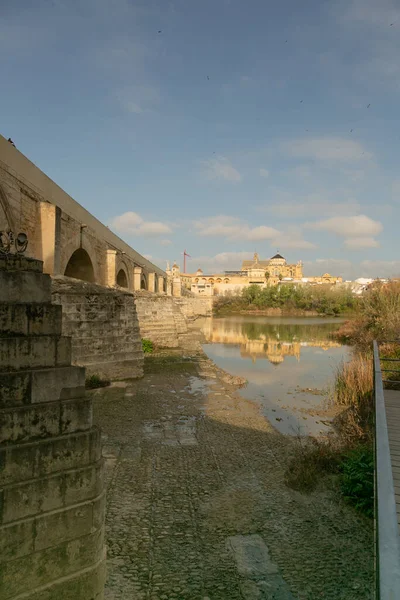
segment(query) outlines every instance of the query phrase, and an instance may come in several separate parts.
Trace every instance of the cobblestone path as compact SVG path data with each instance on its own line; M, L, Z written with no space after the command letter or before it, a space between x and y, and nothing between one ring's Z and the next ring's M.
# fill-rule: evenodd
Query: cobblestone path
M260 413L256 404L242 398L234 386L226 382L212 363L203 359L184 360L153 357L147 360L147 373L141 381L124 383L93 392L95 420L103 431L108 484L107 536L108 564L107 600L177 599L198 600L269 600L368 599L373 597L372 533L370 524L333 498L330 491L322 491L306 496L289 489L283 483L284 466L293 447L292 441L276 433Z

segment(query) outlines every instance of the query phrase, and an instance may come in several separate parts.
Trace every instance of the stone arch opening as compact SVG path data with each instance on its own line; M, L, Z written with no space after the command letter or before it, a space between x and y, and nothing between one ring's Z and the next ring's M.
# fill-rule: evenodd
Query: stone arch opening
M64 275L68 277L74 278L86 281L91 283L95 282L95 278L93 265L89 255L85 249L79 248L72 254L67 264Z
M147 279L145 274L143 272L141 275L141 289L147 290Z
M124 288L128 288L128 281L127 276L124 269L120 269L117 275L117 277L116 281L117 285Z

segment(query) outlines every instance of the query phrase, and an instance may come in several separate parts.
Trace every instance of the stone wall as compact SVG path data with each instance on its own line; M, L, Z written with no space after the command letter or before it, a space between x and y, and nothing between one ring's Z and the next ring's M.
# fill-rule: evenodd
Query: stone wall
M150 340L160 348L188 347L187 338L192 336L190 329L190 322L199 316L210 316L212 308L212 300L203 298L189 297L174 298L170 296L149 294L148 292L139 292L134 294L140 329L141 337Z
M71 365L71 340L62 336L62 307L51 304L51 283L49 275L43 275L41 261L17 256L0 256L0 599L8 600L102 600L105 574L104 517L105 504L100 434L92 424L92 401L85 396L85 369Z
M94 374L113 380L124 378L135 378L143 376L143 356L139 326L133 294L120 290L106 288L99 285L64 277L54 277L52 281L52 299L54 303L62 305L63 315L63 334L72 337L72 363L86 367L88 374Z
M207 317L212 315L213 302L213 298L208 297L188 296L183 296L180 298L175 298L175 302L179 307L183 314L187 319L191 320L195 319L199 317Z

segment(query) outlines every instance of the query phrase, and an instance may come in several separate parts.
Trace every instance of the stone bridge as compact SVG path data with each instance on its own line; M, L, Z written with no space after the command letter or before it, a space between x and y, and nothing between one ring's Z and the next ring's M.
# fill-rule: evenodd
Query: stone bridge
M28 236L29 242L27 256L44 261L44 272L53 276L62 275L110 287L118 286L131 291L144 289L150 292L172 292L167 284L166 273L138 253L105 226L65 192L2 136L0 134L0 230L10 229L17 233L23 230Z

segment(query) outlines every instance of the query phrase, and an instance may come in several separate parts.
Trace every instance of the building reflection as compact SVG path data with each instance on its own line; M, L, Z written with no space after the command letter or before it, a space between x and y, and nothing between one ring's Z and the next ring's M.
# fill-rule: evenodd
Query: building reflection
M327 338L328 332L314 327L298 330L294 333L284 326L262 327L263 331L256 332L252 329L250 333L246 331L248 324L244 323L220 321L210 321L203 329L207 342L213 343L239 345L241 358L251 359L254 364L258 360L267 360L275 365L282 363L286 357L293 357L300 362L301 350L305 347L317 347L325 351L331 348L339 348L341 344Z

